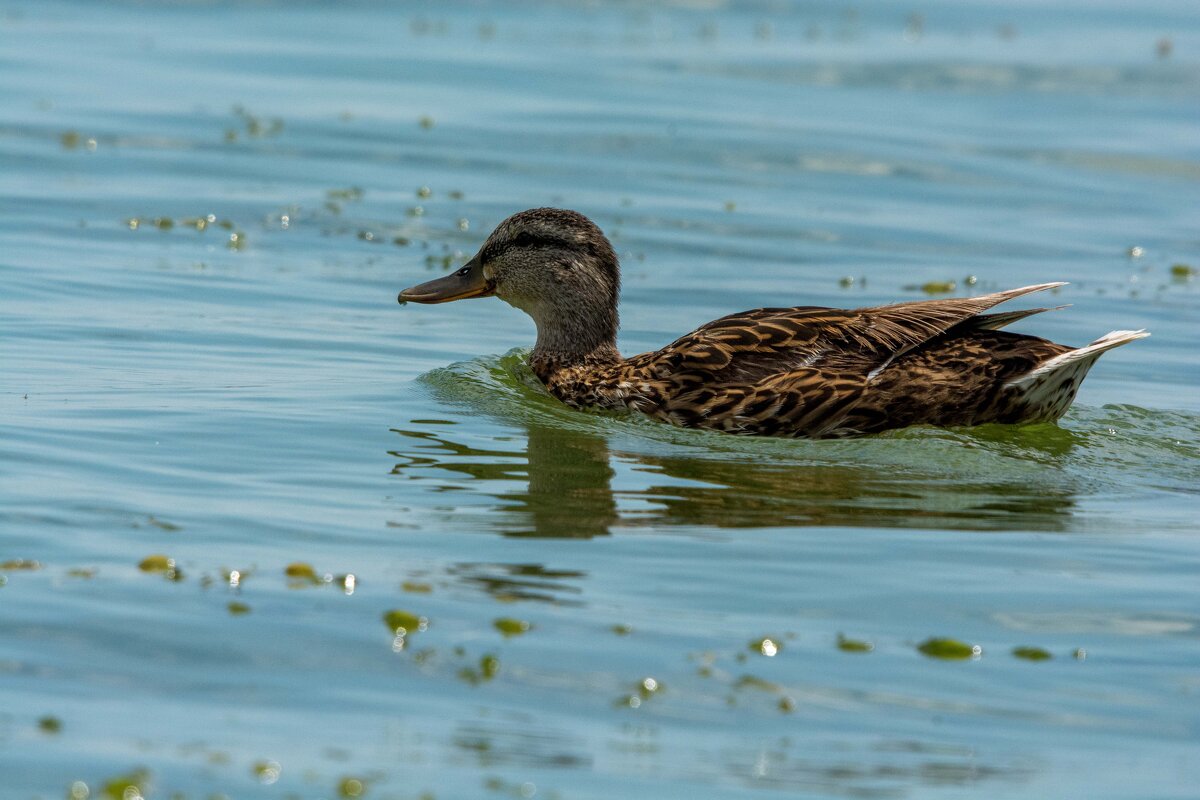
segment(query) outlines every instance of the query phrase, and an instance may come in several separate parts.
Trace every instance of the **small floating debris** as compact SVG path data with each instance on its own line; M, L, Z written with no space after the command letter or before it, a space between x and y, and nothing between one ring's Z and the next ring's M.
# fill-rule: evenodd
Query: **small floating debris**
M62 721L58 718L52 715L47 715L42 717L38 721L38 727L41 732L50 735L55 735L61 732L62 728Z
M425 130L431 130L436 124L434 119L430 116L426 115L422 115L418 120L418 125Z
M485 654L480 659L477 667L465 666L458 673L459 678L473 686L493 679L499 674L501 667L499 658L493 654Z
M633 629L631 625L620 623L612 625L610 629L614 634L621 636L626 636L632 633Z
M1085 660L1088 656L1087 651L1083 648L1077 648L1072 652L1072 657L1076 660L1081 661Z
M227 609L230 614L235 616L239 616L247 614L251 612L251 607L245 603L237 601L232 601L227 604Z
M425 631L428 626L428 618L400 609L392 609L382 615L383 620L390 630L397 636L404 636L408 634Z
M401 589L406 592L412 593L427 594L432 592L433 588L431 584L423 582L411 581L404 581L401 585Z
M1143 257L1145 253L1144 248L1140 246L1130 246L1126 251L1127 258L1136 259Z
M1183 263L1175 263L1170 268L1170 273L1173 278L1179 280L1190 280L1200 274L1196 267Z
M736 204L733 200L729 200L724 202L724 210L731 213L736 210Z
M230 234L227 246L230 250L239 251L245 249L247 243L245 233L241 231L237 231Z
M930 295L950 293L955 291L957 287L956 281L933 281L927 282L918 286L907 286L903 289L911 291L915 289Z
M748 646L751 651L757 652L766 657L774 657L782 648L782 644L777 638L769 637L764 637L759 639L751 641Z
M1050 652L1040 647L1024 646L1013 647L1012 656L1025 660L1032 661L1042 661L1051 659L1053 657Z
M505 618L499 618L493 621L493 627L506 637L510 637L522 635L532 629L532 625L527 621L507 617Z
M276 783L280 777L282 770L281 766L277 761L271 760L258 760L252 766L252 773L257 780L264 785L268 785Z
M139 769L127 774L114 777L105 782L97 796L106 800L134 800L145 797L150 779L150 771L143 769ZM87 798L86 793L82 797ZM85 783L83 789L87 788Z
M422 199L426 199L431 197L433 193L431 188L426 185L421 185L416 191L416 196Z
M837 647L844 652L863 653L872 652L874 648L874 644L868 641L848 638L839 633L837 637Z
M0 571L34 571L42 568L41 563L35 560L19 558L17 559L12 559L0 562Z
M137 565L142 572L162 574L167 580L179 581L183 579L183 573L177 567L174 559L162 554L153 554L146 557Z
M367 786L363 779L355 777L344 777L339 781L337 791L340 798L358 798L363 796L366 792Z
M331 189L326 192L327 199L336 201L351 202L356 202L361 201L364 195L364 190L359 187L353 186L340 189Z
M839 286L843 288L849 288L853 286L855 282L855 278L851 276L844 276L838 280Z
M313 567L309 564L302 562L293 562L285 567L284 572L286 576L290 578L309 579L316 579L317 575Z
M972 645L954 639L944 638L931 638L926 640L917 647L918 651L929 657L947 660L961 660L981 657L982 649L979 645Z
M751 674L744 674L734 684L734 689L744 689L746 688L769 692L776 692L781 690L781 687L775 683Z
M635 709L639 708L643 702L663 691L664 685L654 678L647 676L637 683L633 692L620 698L616 702L617 707L627 707Z

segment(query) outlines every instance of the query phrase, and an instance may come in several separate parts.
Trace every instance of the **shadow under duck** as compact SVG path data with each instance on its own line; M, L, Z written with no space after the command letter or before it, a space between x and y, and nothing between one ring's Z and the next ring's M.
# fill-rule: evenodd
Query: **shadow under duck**
M500 224L473 258L453 274L401 291L399 302L434 303L494 295L529 314L537 325L537 340L528 360L533 371L555 397L574 408L631 409L672 424L744 434L807 437L853 436L921 424L945 426L1054 421L1065 413L1090 367L1104 351L1149 335L1143 331L1114 331L1079 349L998 329L1048 308L984 314L994 306L1019 296L1065 285L1051 282L969 298L938 299L848 310L819 307L761 308L730 315L707 324L656 351L625 358L617 350L619 271L617 255L600 229L585 216L570 210L539 208L517 213Z

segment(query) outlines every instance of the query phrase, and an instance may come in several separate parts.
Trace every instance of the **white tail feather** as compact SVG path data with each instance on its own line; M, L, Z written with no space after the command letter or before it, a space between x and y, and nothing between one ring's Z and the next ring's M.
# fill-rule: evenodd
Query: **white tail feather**
M1007 386L1026 387L1035 383L1040 379L1072 364L1089 367L1103 352L1128 343L1132 341L1150 336L1150 332L1143 330L1135 331L1113 331L1099 338L1087 346L1072 350L1052 358L1027 373L1007 382Z

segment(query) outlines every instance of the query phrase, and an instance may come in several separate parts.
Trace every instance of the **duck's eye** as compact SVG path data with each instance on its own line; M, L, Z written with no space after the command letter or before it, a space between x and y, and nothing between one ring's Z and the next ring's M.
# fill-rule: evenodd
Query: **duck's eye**
M513 240L513 245L517 247L525 247L533 245L537 240L535 236L528 232L519 232Z
M465 266L455 273L458 276L467 276L471 270L470 266Z

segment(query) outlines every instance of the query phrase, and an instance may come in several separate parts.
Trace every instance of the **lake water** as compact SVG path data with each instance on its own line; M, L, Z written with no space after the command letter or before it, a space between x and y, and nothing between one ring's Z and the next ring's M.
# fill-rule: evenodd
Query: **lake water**
M487 3L100 3L5 0L0 6L0 770L5 798L730 798L787 796L877 798L1190 798L1200 792L1200 360L1197 355L1200 249L1200 16L1193 2L873 2ZM587 212L612 236L624 262L622 352L651 350L722 314L769 304L857 306L924 297L922 285L953 281L956 295L1055 280L1072 282L1047 300L1073 307L1020 322L1017 329L1078 345L1118 328L1149 328L1154 336L1104 356L1061 425L955 431L916 429L856 441L792 442L683 431L643 420L572 412L546 396L522 363L534 326L498 300L398 307L396 291L458 266L504 216L540 204Z

